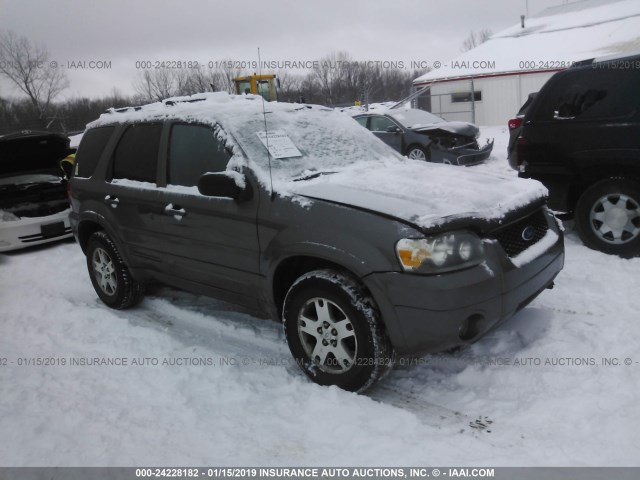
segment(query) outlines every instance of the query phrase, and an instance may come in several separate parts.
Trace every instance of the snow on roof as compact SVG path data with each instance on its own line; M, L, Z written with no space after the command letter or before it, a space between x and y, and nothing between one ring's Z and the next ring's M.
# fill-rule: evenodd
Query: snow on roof
M275 111L281 112L298 110L306 108L313 109L323 108L318 106L273 102L263 103L261 97L257 95L231 95L225 92L195 94L190 96L168 98L162 101L140 106L115 109L111 108L96 120L87 125L88 128L115 123L145 121L154 119L159 120L178 116L182 118L203 121L214 124L226 120L253 114L262 114L264 109L267 113Z
M370 103L367 111L367 107L363 106L359 106L337 107L336 110L347 114L351 116L354 116L373 111L377 113L382 113L388 110L398 102L392 101L386 101L388 102L374 103Z
M640 50L640 2L636 0L586 0L547 9L535 16L525 20L525 29L519 23L494 35L486 42L418 78L414 80L414 84L429 83L438 80L449 80L459 78L489 76L498 74L561 70L574 62L616 53L625 53Z

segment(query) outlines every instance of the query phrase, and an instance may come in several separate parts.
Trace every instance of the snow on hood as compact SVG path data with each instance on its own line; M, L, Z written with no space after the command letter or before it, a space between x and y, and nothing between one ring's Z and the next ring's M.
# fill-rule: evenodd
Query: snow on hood
M417 132L423 132L441 130L454 134L468 136L474 138L479 134L479 128L471 123L458 121L450 121L448 122L443 122L426 126L422 126L418 125L411 128L413 130Z
M321 176L312 180L296 182L291 188L297 194L317 199L325 200L386 214L424 228L436 227L454 219L473 218L499 221L511 212L545 197L548 193L546 188L537 181L467 170L447 165L431 164L407 159L400 162L390 162L382 168L373 169L365 164L354 165L334 174Z

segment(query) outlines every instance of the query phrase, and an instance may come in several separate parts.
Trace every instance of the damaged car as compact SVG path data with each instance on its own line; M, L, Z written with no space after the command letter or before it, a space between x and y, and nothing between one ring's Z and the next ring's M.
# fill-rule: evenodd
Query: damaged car
M354 116L355 120L397 151L411 159L440 163L465 166L474 165L482 162L490 156L493 148L493 140L487 140L483 146L478 143L479 129L476 125L466 122L454 121L447 121L427 111L416 109L406 110L389 110L383 113L368 113Z
M69 139L64 135L56 133L27 131L0 136L0 252L18 249L71 237L72 235L68 217L70 210L65 186L62 181L62 172L58 163L69 153Z

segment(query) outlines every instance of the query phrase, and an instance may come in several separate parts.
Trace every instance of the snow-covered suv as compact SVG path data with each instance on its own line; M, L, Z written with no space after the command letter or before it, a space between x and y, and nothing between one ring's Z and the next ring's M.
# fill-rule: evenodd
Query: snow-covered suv
M89 274L98 295L109 307L129 308L140 299L145 283L158 282L236 302L283 323L289 349L304 372L315 382L361 392L387 373L397 356L424 354L472 342L526 305L553 282L564 261L562 234L554 217L545 206L545 190L538 182L455 169L404 158L346 116L325 108L262 102L259 97L215 93L172 99L150 105L110 111L88 126L79 147L71 187L73 232L86 255Z

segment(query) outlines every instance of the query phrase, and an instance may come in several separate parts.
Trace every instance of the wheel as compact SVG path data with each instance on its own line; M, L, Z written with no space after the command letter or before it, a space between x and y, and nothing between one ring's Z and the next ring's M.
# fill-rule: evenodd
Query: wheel
M105 232L101 231L92 234L87 243L86 256L89 273L93 286L101 300L108 306L115 309L123 309L133 306L141 300L143 295L142 286L132 278L115 245L109 236Z
M611 254L615 254L626 257L633 256L640 253L640 185L632 180L621 178L611 178L595 184L587 189L580 198L576 207L576 227L581 238L587 246Z
M349 391L364 391L387 374L393 365L394 353L373 300L356 280L345 274L334 270L316 270L303 275L294 282L285 298L283 313L285 335L291 352L297 363L308 377L320 385L335 385Z
M423 147L416 145L411 145L407 151L406 155L409 159L425 161L430 161L430 156L428 151Z

